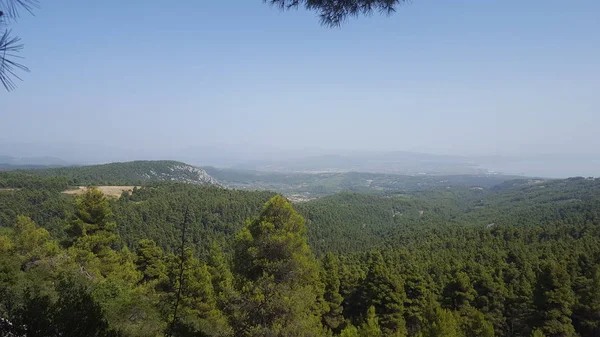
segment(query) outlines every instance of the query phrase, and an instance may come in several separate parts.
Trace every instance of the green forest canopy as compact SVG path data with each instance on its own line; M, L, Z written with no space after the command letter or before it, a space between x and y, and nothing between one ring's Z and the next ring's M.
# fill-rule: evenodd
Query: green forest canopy
M92 189L77 198L60 193L64 178L35 176L36 184L27 183L27 174L19 189L0 191L0 270L0 317L10 321L15 334L27 330L31 336L87 335L113 336L254 336L595 336L599 334L600 310L600 180L581 178L551 181L512 181L490 189L444 188L385 195L343 193L293 206L285 199L270 192L239 191L174 183L153 183L113 200ZM180 249L182 224L187 232L184 250ZM20 183L14 175L10 184Z

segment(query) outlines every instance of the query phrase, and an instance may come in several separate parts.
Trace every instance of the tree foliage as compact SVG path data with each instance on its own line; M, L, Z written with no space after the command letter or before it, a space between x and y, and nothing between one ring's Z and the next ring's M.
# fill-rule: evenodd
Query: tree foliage
M318 277L318 264L307 243L304 220L286 199L280 196L275 196L266 203L260 216L249 222L239 234L236 241L235 270L240 277L240 291L242 298L239 304L245 319L236 328L236 336L318 336L320 329L320 313L317 304L323 292Z
M350 16L368 15L374 12L379 12L385 14L390 14L396 11L397 7L406 2L406 0L315 0L263 0L282 9L286 9L302 7L310 11L316 11L320 17L322 24L330 27L340 26Z
M20 80L18 71L28 71L28 68L18 62L19 57L18 54L23 48L20 38L12 36L11 31L7 26L18 18L21 11L24 10L30 13L37 4L37 0L2 0L0 3L0 81L7 91L13 90L15 86L14 78Z

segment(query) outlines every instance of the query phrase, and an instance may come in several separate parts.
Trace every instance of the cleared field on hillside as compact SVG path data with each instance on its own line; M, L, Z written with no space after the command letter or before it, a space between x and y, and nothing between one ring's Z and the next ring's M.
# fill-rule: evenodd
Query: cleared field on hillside
M135 186L97 186L97 188L106 195L112 197L119 198L124 191L132 191ZM87 187L81 185L78 189L69 190L62 192L70 195L79 195L84 193Z
M9 192L18 190L20 189L14 188L0 188L0 192Z

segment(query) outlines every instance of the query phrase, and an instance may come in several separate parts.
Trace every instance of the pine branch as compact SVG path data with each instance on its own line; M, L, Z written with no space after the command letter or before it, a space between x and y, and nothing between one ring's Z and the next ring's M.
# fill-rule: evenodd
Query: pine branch
M18 70L28 72L29 70L27 67L13 60L23 58L15 54L22 50L23 46L20 42L20 38L10 36L11 31L6 30L0 38L0 81L5 88L9 91L15 89L15 84L14 79L22 80L17 74Z
M38 7L40 1L36 0L0 0L0 13L1 13L0 17L2 17L6 20L13 20L19 17L20 10L24 10L32 14L34 8Z
M282 10L287 10L297 8L301 6L308 10L318 12L321 20L322 25L330 27L339 27L349 17L357 17L361 15L369 15L374 12L378 12L389 15L394 12L398 6L410 1L411 0L262 0L274 6L278 7Z
M23 65L14 60L23 58L15 54L19 52L23 49L23 44L20 43L20 38L10 36L11 31L6 29L0 38L0 81L7 91L15 90L16 86L14 80L22 80L17 74L18 71L24 71L28 73L29 69ZM21 10L24 10L32 14L32 10L39 5L38 0L0 0L0 27L6 26L8 23L17 19Z

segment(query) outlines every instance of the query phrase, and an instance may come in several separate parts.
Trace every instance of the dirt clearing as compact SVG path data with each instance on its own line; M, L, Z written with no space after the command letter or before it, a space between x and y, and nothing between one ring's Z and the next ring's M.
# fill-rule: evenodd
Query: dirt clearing
M124 191L132 191L135 186L97 186L97 188L106 195L112 197L119 198ZM69 190L62 192L70 195L79 195L84 193L87 187L81 185L78 189Z
M0 192L10 192L18 190L21 190L18 188L0 188Z

